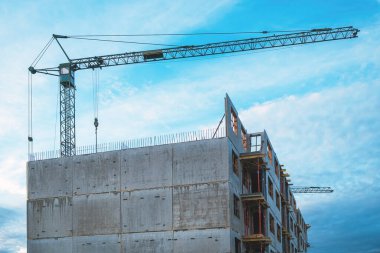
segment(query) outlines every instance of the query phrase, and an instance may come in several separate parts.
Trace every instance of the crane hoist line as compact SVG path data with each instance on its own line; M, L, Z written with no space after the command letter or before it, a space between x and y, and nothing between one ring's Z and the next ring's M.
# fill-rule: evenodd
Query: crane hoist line
M348 39L357 38L358 34L360 30L349 26L348 27L311 29L313 30L298 32L292 32L278 35L274 35L244 39L226 41L196 45L179 46L160 49L149 50L80 58L74 59L70 59L59 40L64 39L69 39L71 36L59 35L52 35L67 58L67 62L61 64L57 67L45 68L35 68L36 63L28 68L31 74L39 73L57 76L59 77L60 87L60 152L61 156L72 156L76 154L75 149L76 145L75 136L75 72L79 70L100 68L123 65L135 64L196 57L238 53L242 52L307 44Z

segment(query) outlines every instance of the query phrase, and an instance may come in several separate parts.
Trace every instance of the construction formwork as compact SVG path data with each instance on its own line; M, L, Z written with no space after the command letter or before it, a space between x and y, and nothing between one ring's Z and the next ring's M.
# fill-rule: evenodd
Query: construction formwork
M276 154L265 131L253 134L247 133L238 116L237 111L227 95L225 102L225 124L221 129L226 132L223 136L210 134L204 139L133 148L122 148L118 150L69 157L31 161L27 163L28 189L27 213L28 219L28 253L38 253L131 252L207 252L212 253L229 252L292 253L307 248L307 240L306 225L291 193L286 172L280 165Z

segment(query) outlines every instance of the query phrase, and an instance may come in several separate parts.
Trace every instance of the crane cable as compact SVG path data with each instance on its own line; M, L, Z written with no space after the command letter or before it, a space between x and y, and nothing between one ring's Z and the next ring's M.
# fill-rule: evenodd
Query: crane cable
M187 33L163 33L141 34L98 34L76 35L72 35L66 36L70 38L87 37L147 37L168 36L195 36L216 35L234 35L255 34L262 34L281 33L302 32L306 32L311 30L275 30L273 31L248 31L226 32L209 32Z
M33 67L35 67L42 58L45 53L52 43L54 39L53 35L50 40L48 42L40 52L34 60L31 65Z
M33 153L33 123L32 125L33 111L32 109L33 105L33 95L32 97L33 91L32 79L32 75L29 70L28 73L28 160L34 160L32 159Z
M102 39L98 39L82 37L72 37L68 36L68 38L80 40L98 41L105 42L123 43L130 44L147 45L160 46L175 47L179 47L179 45L168 44L156 43L144 42L128 41L116 40Z
M97 67L95 70L94 68L92 75L93 93L93 103L94 117L95 135L95 144L96 154L97 152L97 142L98 144L97 137L97 132L99 124L98 117L98 110L99 92L99 70Z
M178 47L181 45L168 44L148 42L129 41L105 39L105 37L149 37L172 36L203 36L208 35L206 36L215 35L238 35L261 34L271 34L278 33L301 32L306 32L310 30L278 30L276 31L250 31L228 32L210 32L188 33L164 33L142 34L111 34L77 35L62 35L62 37L71 39L84 40L106 42L122 43L131 44L146 45L161 46L174 47Z
M59 112L58 114L58 108L60 105L60 91L61 85L59 82L57 88L57 93L56 108L56 112L55 125L54 138L54 142L53 147L54 145L53 151L57 150L55 149L57 133L58 116Z
M31 68L29 68L28 71L28 160L34 160L33 147L33 81L32 77ZM50 39L39 53L30 66L35 67L42 58L52 43L55 37L51 37Z

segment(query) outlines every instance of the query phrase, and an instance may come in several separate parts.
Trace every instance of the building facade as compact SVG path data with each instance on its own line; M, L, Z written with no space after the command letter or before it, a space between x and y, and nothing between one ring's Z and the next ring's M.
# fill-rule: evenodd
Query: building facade
M62 252L75 253L89 252L93 253L176 252L200 252L219 253L236 252L284 253L307 252L307 226L297 206L289 185L288 174L281 166L266 133L249 134L242 124L230 99L226 95L225 104L225 125L217 131L224 132L216 138L214 134L196 140L160 145L148 145L137 148L126 147L116 150L99 153L52 159L39 159L27 163L28 190L27 210L28 228L27 232L29 253L58 253Z

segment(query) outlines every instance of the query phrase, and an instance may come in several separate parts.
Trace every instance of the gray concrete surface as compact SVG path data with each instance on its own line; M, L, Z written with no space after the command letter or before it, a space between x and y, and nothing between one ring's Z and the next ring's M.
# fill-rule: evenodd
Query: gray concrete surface
M73 253L72 247L73 248L72 244L73 240L72 237L65 237L63 238L51 238L47 239L31 240L28 239L27 246L27 252L30 253Z
M76 196L73 199L73 233L75 236L82 235L115 234L121 232L120 219L120 192L112 192L110 193L96 194Z
M58 159L52 159L28 163L28 253L65 252L79 253L93 252L200 252L208 248L208 252L230 252L230 234L229 221L230 217L229 176L229 147L227 138L216 139L116 151Z
M101 193L120 190L120 152L106 152L102 153L80 156L73 157L73 193L78 195L82 194Z
M173 192L173 222L174 229L179 230L192 229L228 227L229 225L229 208L228 183L209 183L207 184L201 184L186 186L175 186Z
M122 246L122 239L120 234L115 234L111 235L97 235L85 236L73 237L73 247L72 252L75 253L113 253L117 252L117 253L121 252Z
M28 229L27 234L30 239L34 238L38 238L61 237L72 236L72 216L73 212L72 203L72 197L58 197L54 198L31 200L29 201L27 206L28 220Z
M121 181L122 189L127 191L139 189L146 189L169 186L172 186L172 161L173 145L160 145L162 146L148 147L126 150L121 152Z
M121 204L122 210L121 214L122 218L123 233L128 233L152 231L161 231L172 230L172 222L173 218L172 207L172 189L168 188L155 188L157 189L141 190L122 193L122 200Z
M73 179L72 174L73 167L71 158L63 158L59 159L53 159L38 161L33 161L28 163L27 170L28 194L28 199L33 199L53 197L62 196L68 196L72 195L72 183Z
M177 144L173 145L173 185L183 185L201 183L205 183L223 180L228 180L228 151L227 138L222 138L224 139L197 141Z

